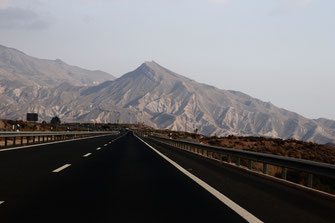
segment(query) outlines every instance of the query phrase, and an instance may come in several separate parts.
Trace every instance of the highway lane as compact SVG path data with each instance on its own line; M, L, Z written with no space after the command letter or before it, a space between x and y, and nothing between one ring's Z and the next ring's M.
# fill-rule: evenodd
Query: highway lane
M81 162L81 156L90 151L96 144L107 143L119 136L109 136L107 137L97 137L86 139L58 143L47 145L42 145L35 147L26 147L18 150L0 151L0 201L5 201L10 200L12 201L25 199L26 191L34 191L39 187L50 174L51 171L69 162Z
M201 221L212 222L219 220L225 222L245 222L245 220L200 186L177 169L164 159L133 136L126 135L113 142L114 137L110 136L20 150L0 152L0 201L5 201L0 207L1 222L21 222L25 221L42 222L127 222L131 221L144 222L197 222Z
M286 186L271 181L242 171L199 156L188 152L184 151L159 143L146 139L152 145L159 151L176 162L183 167L188 170L193 174L202 179L219 191L234 201L265 222L312 222L335 222L335 199L329 199Z

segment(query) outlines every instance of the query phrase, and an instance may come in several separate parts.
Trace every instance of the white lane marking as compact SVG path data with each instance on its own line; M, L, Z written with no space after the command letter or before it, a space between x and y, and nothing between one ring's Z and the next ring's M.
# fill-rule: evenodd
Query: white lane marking
M4 203L6 201L0 201L0 205Z
M91 155L93 153L88 153L83 156L83 157L87 157Z
M183 173L201 186L230 208L247 221L253 223L262 223L262 221L244 209L224 195L197 177L186 170L178 164L160 152L144 141L140 138L136 136L141 141L158 154Z
M108 144L104 144L105 148L107 145Z
M70 166L72 165L70 164L66 164L62 166L52 171L52 172L57 173L69 167Z
M96 147L96 150L100 150L101 148L102 147L98 147L97 149Z
M109 142L110 145L112 142Z
M111 141L113 142L126 135L125 133L124 135L122 135Z
M35 147L41 146L54 144L63 143L74 141L89 139L93 138L104 137L109 135L113 135L111 134L106 134L108 135L96 136L88 137L84 138L72 139L62 141L54 142L44 143L33 145L29 145L17 147L5 149L0 149L0 152L10 151L13 150L17 150L26 148Z

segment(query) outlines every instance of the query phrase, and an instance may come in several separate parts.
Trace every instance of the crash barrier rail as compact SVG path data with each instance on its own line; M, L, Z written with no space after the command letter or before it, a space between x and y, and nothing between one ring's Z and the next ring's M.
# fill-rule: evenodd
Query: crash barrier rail
M0 132L0 148L5 148L19 146L35 144L42 143L60 141L71 139L102 135L113 134L119 134L119 131L103 131L81 132L67 132L60 132Z
M268 165L278 166L282 168L281 178L287 181L287 169L291 169L307 173L308 175L307 186L311 188L313 187L313 175L318 175L335 179L335 165L328 164L305 160L261 153L257 152L246 151L221 147L206 145L198 143L181 140L177 140L163 137L155 135L144 135L147 137L156 141L187 151L209 158L221 161L225 161L228 163L232 163L233 157L236 161L236 165L239 166L241 165L241 159L247 160L247 168L252 171L252 166L253 162L263 163L263 168L262 172L267 175L268 171ZM139 133L139 135L144 136L143 134Z

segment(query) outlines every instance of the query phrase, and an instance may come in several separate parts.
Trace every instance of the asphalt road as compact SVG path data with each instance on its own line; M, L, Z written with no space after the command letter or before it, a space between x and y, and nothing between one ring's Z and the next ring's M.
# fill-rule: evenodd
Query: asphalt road
M0 222L128 222L246 222L243 218L198 184L184 174L134 136L126 135L115 140L118 136L108 136L27 148L0 152Z
M196 176L200 178L216 189L247 210L261 220L265 222L290 222L294 223L301 222L308 223L335 222L335 199L330 199L290 187L268 180L220 163L199 156L188 152L184 151L147 139L147 142L166 156L173 160Z

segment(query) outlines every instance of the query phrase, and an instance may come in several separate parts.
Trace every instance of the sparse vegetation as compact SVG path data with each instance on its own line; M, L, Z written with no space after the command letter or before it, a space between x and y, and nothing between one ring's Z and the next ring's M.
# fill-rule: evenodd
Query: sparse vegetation
M56 116L52 118L50 122L50 124L55 125L60 125L61 123L61 121L59 117L57 116Z
M307 142L290 139L285 140L277 138L271 138L250 136L246 137L230 135L226 137L219 137L215 136L209 137L202 135L191 133L180 132L165 130L157 130L156 133L169 136L175 139L191 140L197 142L210 145L236 149L241 150L257 152L276 155L321 162L335 165L335 147L331 145L322 145L311 142ZM335 180L319 176L314 176L314 180L313 187L331 193L335 193ZM287 172L287 180L301 184L306 185L307 181L307 175L308 174L289 169ZM282 173L282 168L276 166L268 165L268 174L280 178ZM253 162L252 167L254 170L262 172L263 164L255 162ZM247 160L241 159L241 166L247 166L248 164ZM232 162L236 162L233 157Z

